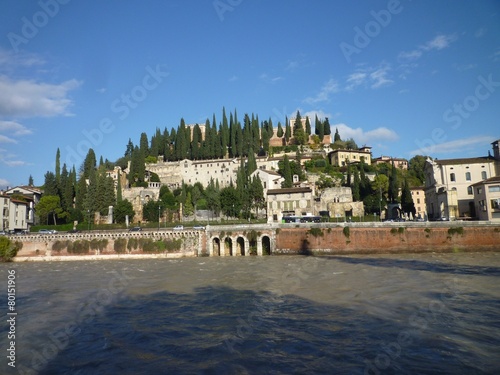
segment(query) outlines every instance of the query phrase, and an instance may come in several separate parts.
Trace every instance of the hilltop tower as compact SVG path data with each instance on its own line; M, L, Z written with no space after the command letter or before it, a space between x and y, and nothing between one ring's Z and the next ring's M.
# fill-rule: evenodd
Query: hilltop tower
M500 139L493 142L492 143L493 152L493 156L495 160L495 172L496 176L500 176Z

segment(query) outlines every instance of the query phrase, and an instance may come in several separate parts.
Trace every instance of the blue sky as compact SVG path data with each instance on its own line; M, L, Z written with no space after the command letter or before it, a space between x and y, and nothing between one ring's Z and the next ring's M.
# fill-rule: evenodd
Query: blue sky
M327 117L343 138L353 137L358 144L372 146L373 157L386 155L409 158L418 153L440 158L486 156L492 142L500 137L500 1L431 1L231 0L100 1L54 0L27 1L5 0L0 3L0 187L26 184L31 174L36 185L43 183L45 171L54 170L56 150L61 149L61 162L79 168L90 146L101 156L113 161L122 156L129 138L137 144L142 131L152 136L156 128L178 127L181 117L188 123L202 123L215 113L219 122L223 105L228 112L236 108L241 119L245 113L255 113L263 120L271 117L275 124L299 110L303 115Z

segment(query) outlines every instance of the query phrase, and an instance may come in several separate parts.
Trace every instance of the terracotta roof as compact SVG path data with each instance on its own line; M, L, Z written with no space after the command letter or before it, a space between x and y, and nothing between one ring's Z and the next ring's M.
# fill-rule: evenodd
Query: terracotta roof
M275 189L271 189L267 191L267 195L275 195L284 194L301 193L312 192L311 188L307 187L301 187L297 188L289 188Z
M496 177L491 177L487 179L476 183L471 186L473 186L486 184L495 183L500 183L500 176L494 176Z
M472 158L468 158L446 159L438 160L440 159L434 159L435 163L442 165L466 164L474 164L485 163L494 162L495 159L492 157L476 157Z

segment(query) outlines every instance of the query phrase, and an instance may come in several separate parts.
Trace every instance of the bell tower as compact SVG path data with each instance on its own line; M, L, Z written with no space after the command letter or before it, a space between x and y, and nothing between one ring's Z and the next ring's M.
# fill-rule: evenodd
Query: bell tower
M495 170L496 176L500 176L500 139L493 142L492 141L493 156L495 160L494 162L495 164Z

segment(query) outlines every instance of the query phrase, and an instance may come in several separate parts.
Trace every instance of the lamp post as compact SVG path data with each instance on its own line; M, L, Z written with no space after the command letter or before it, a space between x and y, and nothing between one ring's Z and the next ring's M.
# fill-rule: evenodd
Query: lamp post
M87 210L88 216L88 231L90 231L90 211L89 209Z
M159 204L158 209L158 231L160 231L160 219L161 207Z

